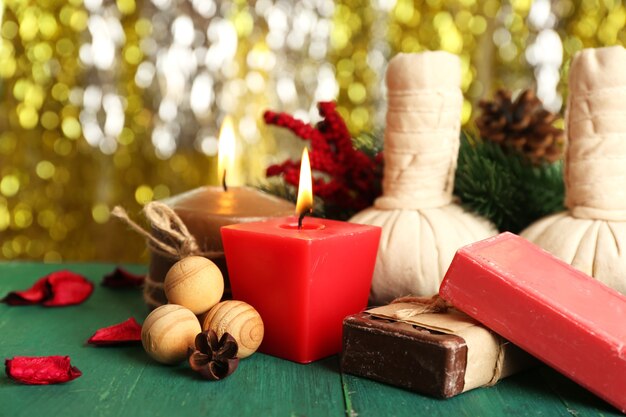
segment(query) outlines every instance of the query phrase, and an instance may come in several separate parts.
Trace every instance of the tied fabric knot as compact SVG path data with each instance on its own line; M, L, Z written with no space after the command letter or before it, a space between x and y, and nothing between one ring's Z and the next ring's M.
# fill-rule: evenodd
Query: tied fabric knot
M445 313L454 307L442 298L437 293L431 297L404 296L395 299L389 304L404 303L414 304L414 308L400 309L392 315L398 320L406 320L424 314L430 314ZM504 347L508 342L495 333L491 333L499 340L497 344L498 348L492 376L490 380L485 386L493 386L501 379L504 367L505 351Z

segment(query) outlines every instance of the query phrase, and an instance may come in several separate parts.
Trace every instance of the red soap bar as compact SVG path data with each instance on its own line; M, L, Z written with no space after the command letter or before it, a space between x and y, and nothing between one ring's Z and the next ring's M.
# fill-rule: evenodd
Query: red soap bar
M522 238L509 233L502 234L461 248L455 256L440 288L440 296L461 310L602 398L622 411L626 413L626 297L554 257L545 251Z

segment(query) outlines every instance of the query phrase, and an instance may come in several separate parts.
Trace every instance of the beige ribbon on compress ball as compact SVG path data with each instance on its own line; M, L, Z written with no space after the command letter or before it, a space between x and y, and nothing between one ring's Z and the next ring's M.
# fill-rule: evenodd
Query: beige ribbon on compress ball
M577 218L610 221L626 221L626 104L626 71L626 50L621 46L583 50L576 55L571 64L569 81L570 93L568 98L566 118L566 130L568 141L565 164L566 205L570 210L572 216Z
M394 317L399 320L404 321L423 314L431 314L444 313L455 307L437 295L437 294L431 297L425 297L405 296L394 299L390 304L403 303L414 304L414 308L401 309L394 313ZM504 340L498 335L494 334L499 341L497 355L492 376L490 380L485 386L493 386L501 379L504 367L505 352L503 347L508 341Z

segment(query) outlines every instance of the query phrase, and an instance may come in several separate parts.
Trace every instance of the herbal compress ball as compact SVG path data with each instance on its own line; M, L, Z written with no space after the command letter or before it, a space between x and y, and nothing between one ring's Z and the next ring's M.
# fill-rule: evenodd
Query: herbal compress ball
M228 333L236 339L239 348L237 356L241 359L248 357L257 350L263 340L264 332L264 325L260 315L252 306L242 301L228 300L218 304L209 311L202 321L202 327L203 331L214 330L220 339L224 333Z
M145 350L152 358L159 362L166 364L175 364L185 359L187 354L187 349L194 346L195 336L201 332L200 324L194 313L180 305L168 304L157 308L150 313L144 322L142 329L142 343Z
M460 142L460 126L463 98L460 87L461 77L460 62L457 56L442 51L413 54L399 54L390 61L386 77L388 89L388 105L384 143L384 164L383 195L375 201L375 205L353 216L351 222L381 226L382 232L373 279L370 300L376 304L384 304L402 295L430 296L438 292L440 283L457 249L463 246L496 234L496 228L486 220L466 211L453 201L454 176Z
M190 310L197 315L203 314L220 301L224 291L224 282L222 274L218 267L210 260L206 258L198 256L191 256L182 259L172 266L166 276L164 283L164 289L167 298L170 303L182 305Z
M576 268L626 295L626 70L626 51L621 45L607 48L586 49L576 54L571 64L566 119L567 146L565 164L566 211L541 219L523 231L521 235Z

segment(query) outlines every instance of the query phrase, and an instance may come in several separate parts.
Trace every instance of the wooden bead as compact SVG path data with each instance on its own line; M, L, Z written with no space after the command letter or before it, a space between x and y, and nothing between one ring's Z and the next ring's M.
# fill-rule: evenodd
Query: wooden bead
M196 335L201 332L201 326L196 316L188 309L182 306L173 304L168 304L159 307L151 312L143 323L141 336L144 349L152 358L159 362L167 364L175 364L185 359L187 354L188 347L194 347Z
M191 256L182 259L171 267L166 276L164 283L164 290L167 298L170 303L181 305L187 308L197 315L203 314L209 310L220 301L224 290L224 282L222 274L218 267L210 260L206 258L198 256Z
M228 300L218 304L211 309L202 320L202 327L203 331L212 330L217 333L218 338L222 336L226 332L232 335L238 343L238 357L241 359L248 357L256 351L262 341L264 333L264 326L260 315L252 306L242 301Z

